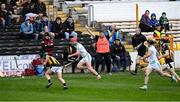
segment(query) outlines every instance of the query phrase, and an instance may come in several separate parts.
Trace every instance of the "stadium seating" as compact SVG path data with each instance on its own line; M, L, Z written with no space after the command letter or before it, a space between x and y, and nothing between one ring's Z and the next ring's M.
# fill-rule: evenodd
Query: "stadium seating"
M118 29L123 32L124 35L129 37L130 36L134 35L135 33L136 26L136 22L134 21L120 21L112 22L108 21L106 22L98 22L100 26L99 28L104 29L108 27L109 26L113 25L113 24L117 25L117 29ZM172 19L174 20L170 20L170 24L172 24L172 28L171 31L167 31L166 34L174 34L174 40L175 42L179 42L180 41L179 36L180 38L180 19ZM141 33L148 37L152 37L153 33L154 32L145 32Z
M39 53L40 49L41 49L40 44L40 40L36 40L32 39L29 40L20 38L19 31L19 26L21 25L16 25L10 28L2 29L1 27L0 32L1 30L0 37L1 35L0 40L0 45L1 49L0 50L0 55L11 55L18 54L16 55L25 54L34 54ZM63 50L63 46L64 48L67 44L68 46L68 42L64 42L64 40L59 39L55 39L54 53L61 53ZM90 38L89 35L79 35L79 41L83 43L87 46L91 43L87 41L88 39L90 42ZM84 40L85 38L86 40Z
M6 29L0 28L0 47L1 47L0 51L0 55L14 55L31 54L35 54L39 53L39 52L41 48L40 44L40 40L36 40L32 39L28 40L26 39L22 39L20 36L19 30L20 26L20 22L19 24L14 24L13 26L5 28ZM55 20L55 19L57 16L62 18L62 21L65 21L67 17L68 14L67 14L62 11L58 10L58 8L52 5L52 1L50 0L45 0L46 8L47 8L47 12L50 16L49 17L50 20ZM79 22L80 21L75 21L75 31L79 32L78 33L78 37L79 41L85 45L85 47L89 47L91 40L90 35L86 35L83 33L83 35L82 36L81 32L84 32L87 30L84 27L83 28ZM53 50L54 52L52 53L62 53L64 48L68 45L68 43L61 39L55 39L55 45Z

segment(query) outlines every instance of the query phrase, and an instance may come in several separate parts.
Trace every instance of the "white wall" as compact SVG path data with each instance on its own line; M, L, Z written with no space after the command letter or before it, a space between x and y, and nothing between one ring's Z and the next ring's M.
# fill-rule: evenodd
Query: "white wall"
M105 2L103 3L93 3L89 4L89 8L88 12L89 16L89 21L118 21L135 20L136 18L136 2ZM139 18L140 20L141 16L147 9L150 10L150 13L156 13L158 18L160 17L162 12L166 12L169 19L180 19L180 2L176 1L178 2L139 2ZM93 8L94 10L94 17L93 14Z

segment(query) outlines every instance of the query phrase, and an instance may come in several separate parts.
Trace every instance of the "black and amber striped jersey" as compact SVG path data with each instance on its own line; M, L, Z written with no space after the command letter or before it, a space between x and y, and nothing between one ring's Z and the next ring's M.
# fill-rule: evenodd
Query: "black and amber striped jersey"
M53 56L49 56L47 60L46 67L57 66L61 66L61 63L55 58Z

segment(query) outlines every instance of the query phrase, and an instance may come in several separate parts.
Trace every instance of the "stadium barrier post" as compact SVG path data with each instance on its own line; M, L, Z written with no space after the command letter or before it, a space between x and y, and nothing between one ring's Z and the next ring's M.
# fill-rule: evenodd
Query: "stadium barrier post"
M171 32L170 41L170 48L173 52L174 50L174 36Z
M139 24L139 9L138 4L138 0L136 0L136 28L140 27L138 26Z

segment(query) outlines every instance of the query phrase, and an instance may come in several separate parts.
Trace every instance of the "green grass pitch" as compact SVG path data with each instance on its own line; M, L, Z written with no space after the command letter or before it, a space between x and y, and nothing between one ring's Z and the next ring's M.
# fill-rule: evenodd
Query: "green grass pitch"
M180 82L176 83L172 83L171 80L172 79L160 77L157 73L152 73L150 77L149 88L147 91L140 90L139 87L143 85L143 82L144 76L142 72L138 73L138 75L134 76L130 75L128 72L122 73L123 72L119 73L113 73L113 75L103 74L102 73L102 78L101 80L97 80L96 81L95 76L88 74L64 74L64 77L66 81L69 88L68 90L63 90L63 88L61 84L60 84L55 76L52 77L53 85L48 89L45 88L47 81L44 77L37 77L37 76L21 78L0 78L0 101L180 101Z

